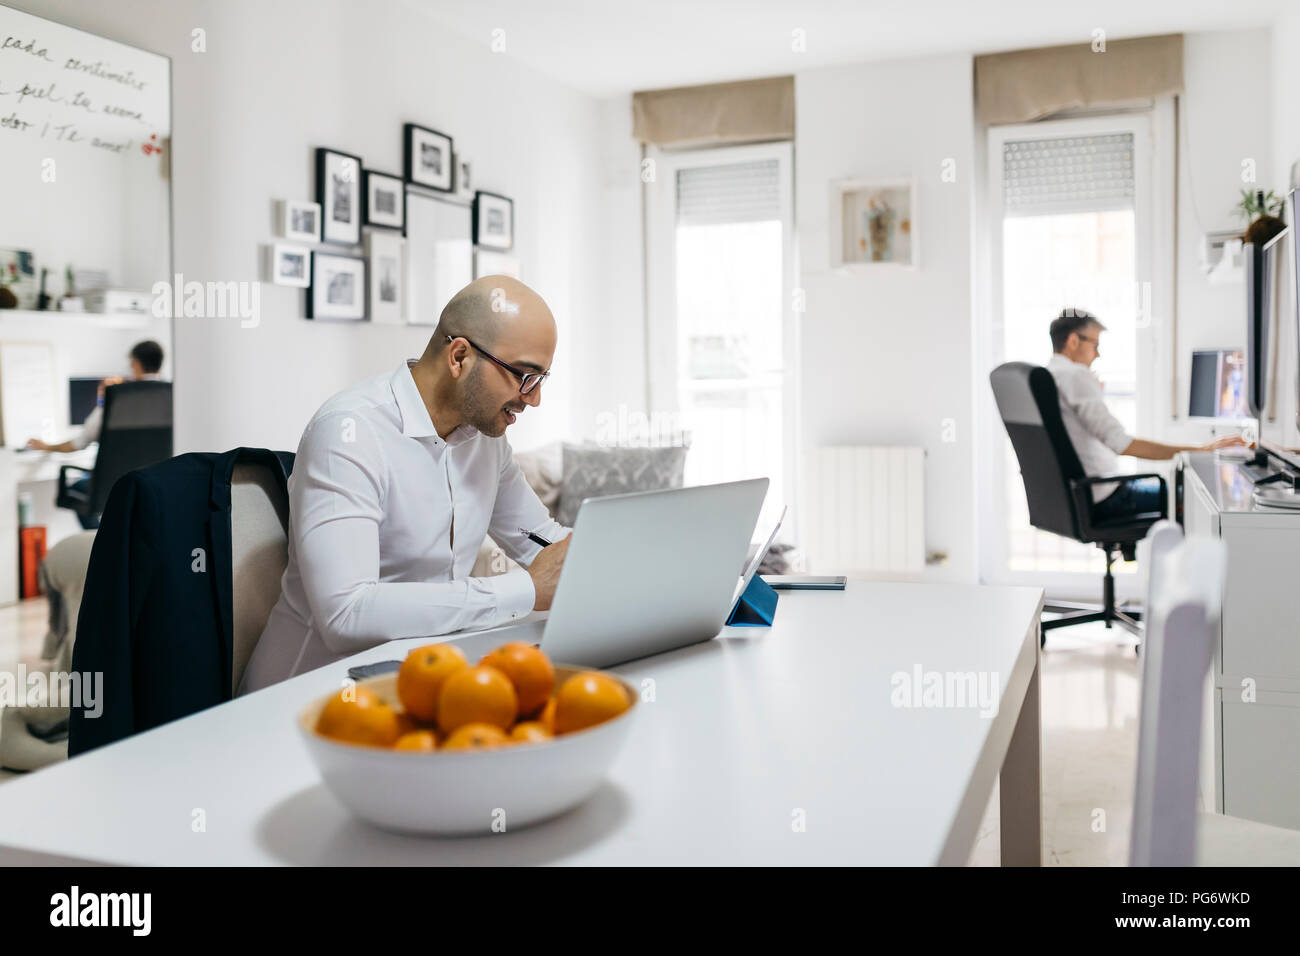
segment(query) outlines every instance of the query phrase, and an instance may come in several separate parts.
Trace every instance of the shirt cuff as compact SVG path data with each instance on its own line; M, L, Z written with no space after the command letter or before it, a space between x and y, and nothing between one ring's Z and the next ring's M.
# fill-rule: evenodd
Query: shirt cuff
M497 622L503 624L518 620L531 613L536 602L536 595L531 575L526 570L514 570L505 573L481 578L494 593Z
M1133 440L1126 432L1121 429L1117 429L1107 436L1104 442L1116 455L1122 455L1126 449Z

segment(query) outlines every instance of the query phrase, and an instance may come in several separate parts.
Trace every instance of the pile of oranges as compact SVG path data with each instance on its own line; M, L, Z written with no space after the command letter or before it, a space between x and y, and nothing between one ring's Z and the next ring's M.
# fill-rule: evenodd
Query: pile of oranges
M525 642L511 642L494 649L472 667L458 646L438 643L412 650L397 673L396 688L401 709L390 705L364 685L344 688L326 703L315 727L319 734L351 743L413 751L474 750L550 740L555 736L582 730L618 716L632 704L622 685L604 674L589 670L572 675L557 687L554 667L543 651Z

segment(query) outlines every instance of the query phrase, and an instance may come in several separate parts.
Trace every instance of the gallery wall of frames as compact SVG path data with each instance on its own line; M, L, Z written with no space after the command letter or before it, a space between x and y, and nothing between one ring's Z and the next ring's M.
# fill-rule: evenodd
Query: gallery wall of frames
M407 122L403 127L403 169L401 174L366 167L362 157L330 146L315 148L315 199L283 198L274 200L275 240L266 247L265 277L273 283L304 288L307 319L435 326L444 305L454 293L478 276L500 274L522 277L519 262L513 255L515 220L513 200L501 194L475 188L470 161L456 151L452 137L429 127Z

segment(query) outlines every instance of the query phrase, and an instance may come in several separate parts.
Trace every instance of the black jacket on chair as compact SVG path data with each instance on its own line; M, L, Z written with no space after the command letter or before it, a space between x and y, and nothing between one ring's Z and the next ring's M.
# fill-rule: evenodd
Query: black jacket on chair
M231 513L231 476L237 462L263 463L286 486L295 455L263 449L239 448L222 453L189 453L126 474L116 482L106 504L90 558L71 665L78 675L101 673L99 717L88 717L83 707L72 707L69 724L70 757L231 699L233 639Z

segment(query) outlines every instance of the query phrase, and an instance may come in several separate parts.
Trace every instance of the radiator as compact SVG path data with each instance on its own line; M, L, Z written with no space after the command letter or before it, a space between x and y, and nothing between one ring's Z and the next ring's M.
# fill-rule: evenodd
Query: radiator
M817 448L810 460L806 484L809 521L808 546L810 571L821 574L863 571L919 572L925 563L923 447L844 447Z

